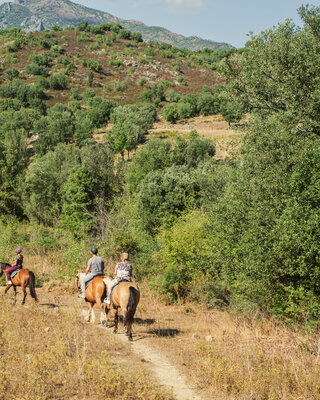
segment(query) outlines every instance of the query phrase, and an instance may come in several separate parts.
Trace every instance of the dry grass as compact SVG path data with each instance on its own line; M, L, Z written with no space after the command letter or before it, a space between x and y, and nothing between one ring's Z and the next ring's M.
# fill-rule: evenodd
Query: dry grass
M205 392L204 397L222 400L241 399L269 400L300 399L308 400L320 398L320 344L319 335L304 335L298 330L290 329L278 322L256 316L244 318L233 316L225 312L207 310L194 305L182 306L175 305L167 306L160 303L150 292L142 301L137 316L147 323L135 325L135 335L147 336L147 342L169 356L194 383ZM205 336L213 336L208 343ZM200 338L191 338L195 332Z
M142 297L138 309L134 326L134 339L147 344L165 356L202 391L202 399L235 400L315 400L320 398L320 334L305 334L298 328L290 328L278 322L258 315L241 317L225 312L206 309L193 304L175 305L166 305L149 290L147 285L141 285ZM39 289L40 305L35 308L28 297L26 309L17 305L13 319L10 297L0 300L0 337L1 347L0 370L4 371L0 380L0 399L11 398L22 400L37 399L83 399L94 399L102 394L103 398L136 399L167 399L164 394L158 394L157 387L146 385L145 372L126 374L126 365L134 365L134 371L141 370L142 366L141 360L136 360L128 347L115 341L111 335L93 326L82 323L78 316L80 308L75 295L71 296L73 281L67 279L62 283L51 279L44 289ZM41 278L41 274L48 274L54 267L51 260L28 256L28 265L34 265L37 279ZM21 375L27 381L22 395L17 383ZM54 303L59 307L49 308L44 304ZM89 378L83 374L84 369L89 371ZM205 338L209 335L213 338L208 342ZM200 338L193 338L195 332Z
M224 121L221 115L215 115L211 116L202 116L189 119L173 125L163 120L154 124L153 129L149 131L151 136L155 136L169 140L172 140L179 135L186 138L191 130L196 129L200 136L203 137L212 139L216 145L216 152L215 159L224 159L225 157L234 155L238 148L241 136L241 132L234 129L234 127L229 128L228 123Z
M116 343L111 335L88 324L83 323L78 316L78 309L71 306L67 307L57 306L57 297L54 305L46 302L44 295L40 290L40 305L32 305L29 299L26 307L16 306L12 307L9 293L6 298L0 298L0 316L1 320L0 333L0 368L1 372L0 385L0 399L31 400L60 399L119 399L168 400L173 398L153 384L139 364L133 359L127 346Z

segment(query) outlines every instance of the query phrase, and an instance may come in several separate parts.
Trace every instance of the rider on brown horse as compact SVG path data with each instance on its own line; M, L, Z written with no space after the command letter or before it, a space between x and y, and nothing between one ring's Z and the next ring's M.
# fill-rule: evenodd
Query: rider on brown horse
M104 268L104 262L103 258L97 255L98 253L98 249L94 246L91 250L92 257L89 259L87 267L85 271L86 275L81 281L81 295L80 293L78 297L85 298L85 295L86 283L93 279L96 276L103 276Z
M11 285L12 284L11 279L11 272L12 274L15 270L23 268L23 260L22 249L19 247L15 249L16 256L15 263L15 264L6 271L7 279L7 285Z
M128 253L122 253L121 256L121 262L117 263L115 267L114 274L115 278L108 284L107 296L105 300L104 301L109 307L111 302L111 297L112 291L119 283L123 281L132 282L132 275L133 269L131 263L128 263Z

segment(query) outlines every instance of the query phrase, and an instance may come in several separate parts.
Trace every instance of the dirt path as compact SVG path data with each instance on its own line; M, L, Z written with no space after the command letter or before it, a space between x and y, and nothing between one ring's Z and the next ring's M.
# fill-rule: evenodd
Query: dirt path
M118 355L114 361L116 363L125 363L146 369L159 385L165 388L175 396L177 400L209 400L209 398L195 389L188 378L175 363L171 360L169 355L164 353L152 330L148 329L149 326L155 323L156 319L147 318L143 319L138 316L143 316L143 312L138 313L133 343L129 342L126 336L122 334L113 335L112 330L104 327L99 324L96 324L98 334L102 340L113 340L119 343L119 350ZM40 306L48 309L48 313L56 310L68 312L70 309L79 308L79 313L84 317L87 308L83 300L78 299L76 294L72 295L65 293L50 293L43 289L38 289L38 294L40 301ZM100 313L96 310L96 322L99 321ZM141 304L142 311L147 304ZM119 325L120 330L122 325Z
M187 378L170 362L168 358L142 341L135 340L131 345L132 351L144 360L146 368L153 373L159 384L168 388L171 389L177 400L204 400L202 396L201 398L187 382ZM118 336L118 340L127 341L127 338L123 336Z

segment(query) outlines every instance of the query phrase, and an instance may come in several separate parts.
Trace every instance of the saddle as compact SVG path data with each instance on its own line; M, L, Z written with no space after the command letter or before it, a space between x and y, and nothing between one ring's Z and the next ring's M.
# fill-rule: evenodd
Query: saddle
M14 271L10 274L11 279L15 277L17 274L22 268L23 267L20 267Z
M94 278L95 278L99 276L104 276L102 275L95 275L94 277L87 282L86 281L85 288L86 290L87 288Z

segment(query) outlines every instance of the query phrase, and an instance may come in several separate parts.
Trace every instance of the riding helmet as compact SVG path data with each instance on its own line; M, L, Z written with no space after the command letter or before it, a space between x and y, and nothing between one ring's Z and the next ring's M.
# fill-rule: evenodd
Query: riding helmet
M96 247L92 247L94 248L91 248L91 253L96 255L98 253L98 249Z
M22 252L22 249L19 247L18 246L15 250L15 253L18 254Z

